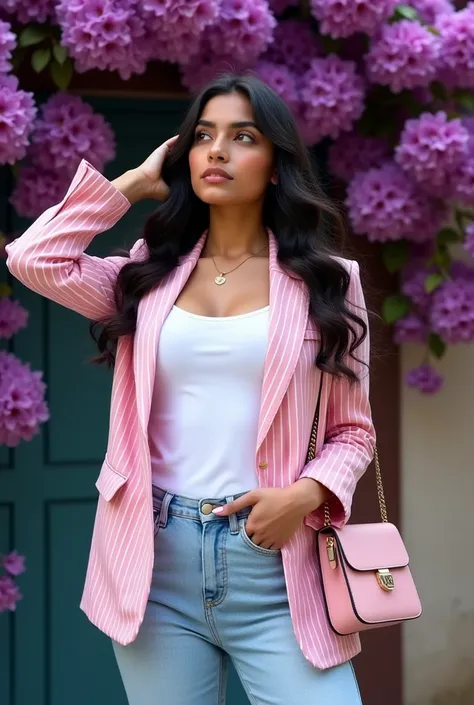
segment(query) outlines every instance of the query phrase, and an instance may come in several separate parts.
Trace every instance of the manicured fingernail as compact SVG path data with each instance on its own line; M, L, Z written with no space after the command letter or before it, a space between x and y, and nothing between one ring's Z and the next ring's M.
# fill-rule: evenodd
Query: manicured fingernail
M224 511L224 507L217 507L212 510L212 511L214 514L218 514L223 512Z

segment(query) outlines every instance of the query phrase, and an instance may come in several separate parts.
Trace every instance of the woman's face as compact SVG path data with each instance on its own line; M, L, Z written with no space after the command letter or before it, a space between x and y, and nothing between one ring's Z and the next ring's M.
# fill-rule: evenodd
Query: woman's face
M273 174L273 145L257 128L250 104L247 98L238 92L215 97L207 103L196 126L194 142L189 154L189 161L192 186L195 193L202 201L210 205L240 205L257 202L262 200Z

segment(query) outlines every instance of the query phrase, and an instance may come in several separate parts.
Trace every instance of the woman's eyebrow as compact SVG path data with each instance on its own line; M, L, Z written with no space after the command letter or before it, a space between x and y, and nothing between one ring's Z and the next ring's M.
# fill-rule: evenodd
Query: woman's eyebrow
M230 124L230 128L239 128L252 127L256 129L261 132L257 125L252 121L237 121L239 122L234 122ZM216 123L207 120L199 119L197 125L213 128L216 128Z

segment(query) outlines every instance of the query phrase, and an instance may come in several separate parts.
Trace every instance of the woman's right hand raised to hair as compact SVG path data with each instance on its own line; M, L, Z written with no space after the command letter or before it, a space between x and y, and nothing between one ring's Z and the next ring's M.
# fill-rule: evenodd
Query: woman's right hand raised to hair
M169 151L177 139L177 135L166 141L159 147L152 152L142 164L126 172L116 179L111 182L132 204L145 199L166 200L169 194L169 188L161 176L162 168Z

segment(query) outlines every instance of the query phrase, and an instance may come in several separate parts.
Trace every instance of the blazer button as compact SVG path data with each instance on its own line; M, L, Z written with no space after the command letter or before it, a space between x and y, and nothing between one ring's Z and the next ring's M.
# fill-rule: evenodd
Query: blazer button
M268 467L268 463L264 461L261 462L260 461L258 465L259 469L266 469Z

